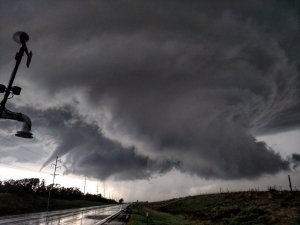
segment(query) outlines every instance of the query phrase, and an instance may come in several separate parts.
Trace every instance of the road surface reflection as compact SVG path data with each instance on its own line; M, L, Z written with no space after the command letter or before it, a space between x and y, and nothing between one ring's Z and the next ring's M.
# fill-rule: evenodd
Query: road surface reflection
M108 217L117 213L126 207L125 203L124 205L115 205L92 207L76 209L63 210L47 212L27 214L15 216L0 217L0 224L12 224L33 225L38 225L36 224L43 225L95 225L95 224L99 225L103 223Z

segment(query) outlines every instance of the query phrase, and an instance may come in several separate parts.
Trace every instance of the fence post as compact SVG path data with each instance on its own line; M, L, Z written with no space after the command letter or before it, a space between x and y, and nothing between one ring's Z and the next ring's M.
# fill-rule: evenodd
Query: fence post
M290 175L288 175L288 177L290 189L291 193L293 190L292 189L291 178L290 180Z
M148 225L148 216L149 216L148 212L146 212L147 224Z

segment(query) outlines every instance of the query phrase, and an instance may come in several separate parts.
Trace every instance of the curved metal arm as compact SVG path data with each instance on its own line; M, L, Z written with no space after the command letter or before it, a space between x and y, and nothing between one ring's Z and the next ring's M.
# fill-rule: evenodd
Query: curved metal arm
M1 118L15 120L23 122L23 125L21 131L18 131L15 135L19 137L26 138L32 138L31 127L31 122L30 118L26 115L22 113L19 113L13 112L5 108L1 116Z
M20 93L20 87L18 91L14 91L15 87L12 86L19 66L23 56L25 52L27 56L27 67L29 67L32 55L32 52L29 52L27 48L26 43L29 39L29 37L27 33L20 31L14 34L13 38L16 42L21 44L20 50L17 53L15 58L16 62L15 66L12 73L7 87L6 88L3 84L1 93L5 92L3 99L0 104L0 118L15 120L23 122L23 126L21 131L18 131L15 135L19 137L26 138L32 138L31 127L31 122L30 118L26 115L21 113L16 113L9 110L5 108L6 103L11 92L14 93Z

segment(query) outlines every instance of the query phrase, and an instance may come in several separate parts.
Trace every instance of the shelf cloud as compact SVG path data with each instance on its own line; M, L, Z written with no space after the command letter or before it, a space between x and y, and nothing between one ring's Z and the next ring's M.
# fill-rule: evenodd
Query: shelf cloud
M33 51L32 67L17 78L26 87L14 106L32 117L34 131L40 137L47 135L56 141L56 149L43 166L48 164L57 155L66 157L65 165L67 173L86 174L104 180L110 177L119 180L147 179L174 169L208 179L216 178L225 179L256 178L266 174L273 174L291 169L290 162L261 141L256 140L257 135L274 133L299 128L299 39L299 26L296 3L276 1L226 1L228 3L188 1L92 1L83 2L65 1L51 4L31 1L22 2L11 1L2 3L0 21L11 21L0 26L6 32L17 29L26 29L31 38L28 45ZM12 44L0 44L3 53L1 59L7 57ZM6 71L9 64L6 58L0 62L0 71ZM1 32L0 43L7 43L7 36ZM7 79L7 75L0 74L1 80ZM23 8L22 13L17 13L18 6Z

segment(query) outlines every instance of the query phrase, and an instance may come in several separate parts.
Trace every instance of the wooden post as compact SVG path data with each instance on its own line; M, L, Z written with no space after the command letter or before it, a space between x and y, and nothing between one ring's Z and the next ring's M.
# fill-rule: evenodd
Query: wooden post
M292 189L291 178L290 180L290 175L288 175L288 177L290 189L291 193L293 190Z

